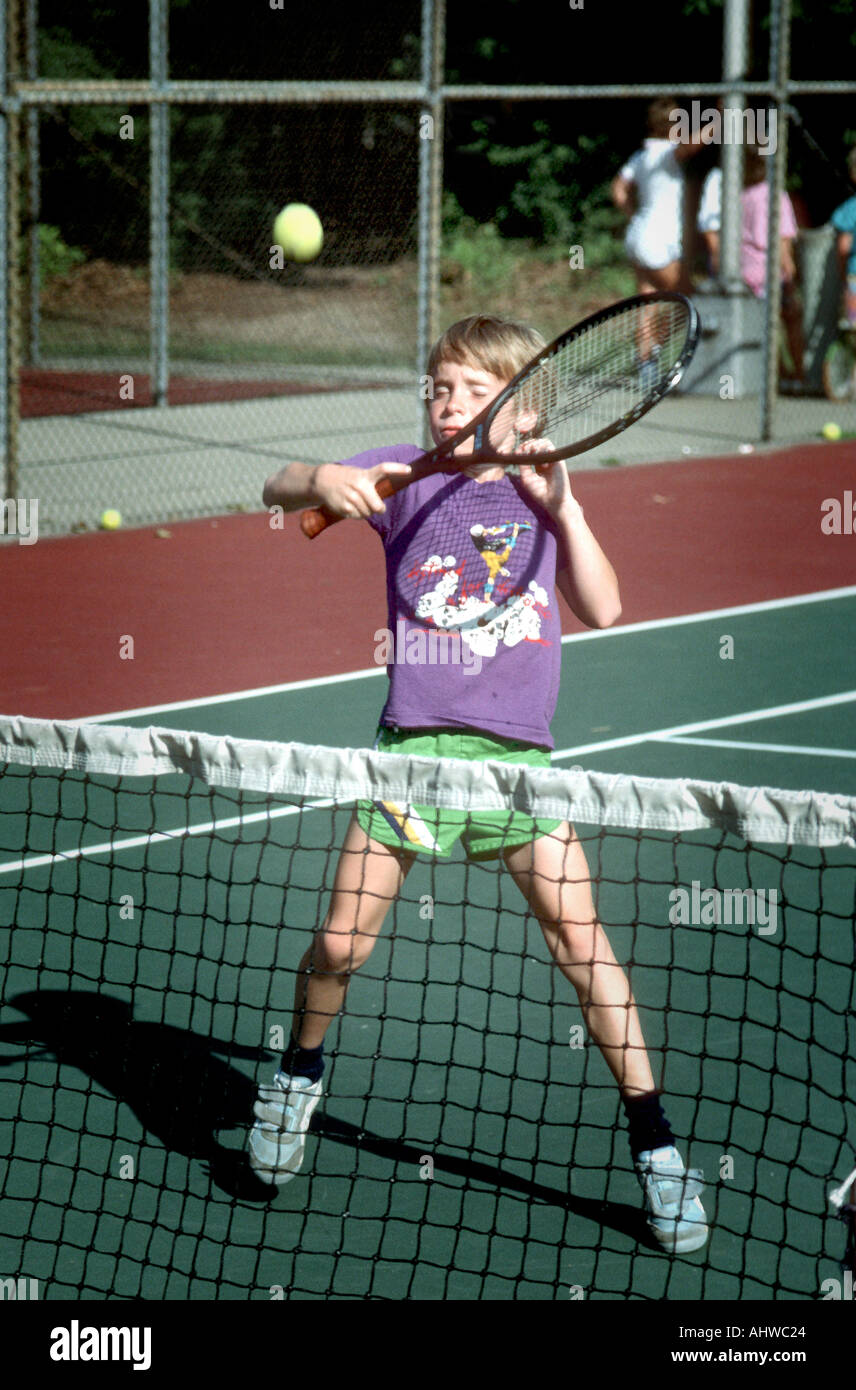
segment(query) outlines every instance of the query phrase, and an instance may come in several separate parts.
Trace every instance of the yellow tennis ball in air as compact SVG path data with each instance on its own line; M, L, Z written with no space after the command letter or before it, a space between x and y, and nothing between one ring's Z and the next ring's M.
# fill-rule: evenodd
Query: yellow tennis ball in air
M102 514L100 520L101 529L111 530L118 529L122 523L121 513L116 509L106 509Z
M842 431L840 425L835 422L827 422L822 429L822 434L825 439L833 441L840 439L842 435Z
M281 246L286 259L297 262L307 262L316 258L320 252L323 244L323 229L319 217L310 206L300 203L293 203L285 206L278 215L273 226L274 243Z

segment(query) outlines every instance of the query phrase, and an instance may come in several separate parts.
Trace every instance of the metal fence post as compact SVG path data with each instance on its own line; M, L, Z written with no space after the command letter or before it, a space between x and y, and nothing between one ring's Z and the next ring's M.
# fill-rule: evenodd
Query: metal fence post
M442 230L444 107L441 90L444 66L445 0L422 0L422 84L425 91L425 105L420 115L419 150L417 376L424 373L430 347L437 336L439 253ZM420 401L419 434L427 447L430 443L426 416Z
M17 498L19 493L18 449L18 426L20 411L20 362L19 183L19 144L20 110L12 88L20 76L19 0L9 0L0 24L2 51L0 55L0 81L2 85L3 111L0 120L0 209L4 214L0 219L0 310L3 326L0 356L0 436L4 452L5 499Z
M743 146L741 140L723 140L721 157L722 171L720 220L720 261L718 277L726 295L741 295L744 290L741 273L740 247L741 237L741 214L740 195L743 184ZM745 88L749 21L747 0L726 0L724 17L723 56L723 81L735 85L722 99L723 109L736 109L742 115L746 99ZM722 122L723 133L730 128L725 117Z
M777 392L781 295L779 247L780 237L780 203L784 188L787 151L787 121L791 7L790 0L775 0L771 15L772 22L770 62L770 79L775 85L776 149L769 161L767 173L768 206L765 323L763 354L764 373L759 432L762 442L772 439L775 402Z
M169 377L169 137L170 107L166 101L152 101L149 107L150 115L150 300L151 350L150 379L153 404L160 406L167 404ZM152 87L161 92L165 91L167 79L168 0L150 0L150 78Z
M39 365L41 356L40 343L41 316L40 311L41 279L41 266L39 224L41 208L40 189L40 113L37 108L27 111L25 135L27 191L28 241L27 274L27 361L29 365ZM26 0L25 27L26 74L29 81L38 81L38 0Z

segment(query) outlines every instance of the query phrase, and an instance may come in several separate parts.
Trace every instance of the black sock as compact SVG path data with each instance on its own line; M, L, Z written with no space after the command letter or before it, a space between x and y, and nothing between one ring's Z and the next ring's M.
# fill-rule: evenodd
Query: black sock
M629 1141L632 1155L635 1160L641 1152L675 1144L675 1138L660 1103L659 1092L650 1092L622 1097L629 1128Z
M302 1048L291 1038L282 1058L281 1070L288 1075L305 1077L314 1083L320 1079L324 1070L323 1043L316 1048L308 1049Z

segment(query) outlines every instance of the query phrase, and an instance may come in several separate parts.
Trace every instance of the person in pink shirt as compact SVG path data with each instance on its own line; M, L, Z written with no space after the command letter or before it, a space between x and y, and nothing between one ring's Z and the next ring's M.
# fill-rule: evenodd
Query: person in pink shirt
M741 194L742 220L741 247L741 271L744 282L757 298L765 297L766 281L767 227L769 199L766 177L767 159L754 146L746 150L745 186ZM803 355L802 310L797 292L797 275L794 248L798 228L793 206L787 194L783 192L780 213L780 248L779 259L782 290L781 311L793 370L791 374L782 371L782 384L802 383L804 374Z

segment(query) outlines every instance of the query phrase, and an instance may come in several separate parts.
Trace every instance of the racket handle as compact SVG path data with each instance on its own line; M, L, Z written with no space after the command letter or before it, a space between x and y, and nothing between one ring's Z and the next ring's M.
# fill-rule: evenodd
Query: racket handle
M398 479L398 485L394 478L384 477L379 480L375 489L378 495L382 500L392 496L405 487L411 482L410 476Z
M307 538L313 539L329 527L345 519L331 511L328 507L323 506L318 508L307 509L302 513L300 521L301 529ZM376 485L376 491L381 500L392 496L397 490L389 478L384 477L380 479Z
M325 507L304 510L301 515L300 522L301 529L307 538L313 539L330 526L344 519L333 513Z

